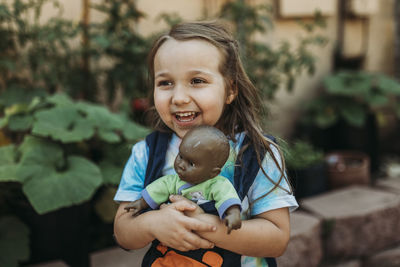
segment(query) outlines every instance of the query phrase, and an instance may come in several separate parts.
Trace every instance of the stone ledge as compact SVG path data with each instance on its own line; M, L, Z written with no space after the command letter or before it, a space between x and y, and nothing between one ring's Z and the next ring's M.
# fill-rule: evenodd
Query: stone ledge
M361 261L359 260L352 260L350 261L343 262L332 264L334 263L326 264L322 264L321 267L361 267L362 265Z
M385 192L367 187L361 186L354 186L331 192L322 195L302 200L300 206L323 220L323 229L325 248L325 254L327 258L337 259L348 259L362 257L391 246L400 241L400 235L396 234L400 232L400 196L396 194Z
M109 266L116 267L140 267L144 255L148 249L148 247L133 251L126 251L118 247L108 249L96 252L91 255L91 267L111 267Z
M321 223L319 219L309 214L299 211L297 211L291 214L291 238L287 249L283 256L279 257L277 260L278 266L283 267L289 267L293 266L300 267L311 267L318 266L322 258L321 229Z
M380 252L366 259L366 260L363 265L363 267L377 267L375 266L384 267L396 267L400 266L400 246L394 248L383 251ZM399 233L398 231L397 234Z
M383 190L397 194L400 194L400 178L389 178L387 179L379 179L376 184L377 187L382 189Z

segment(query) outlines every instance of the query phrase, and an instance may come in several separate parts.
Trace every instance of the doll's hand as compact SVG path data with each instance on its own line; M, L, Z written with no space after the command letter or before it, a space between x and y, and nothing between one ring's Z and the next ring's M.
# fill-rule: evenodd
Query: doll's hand
M223 221L224 223L227 227L227 234L230 234L231 230L235 230L240 228L241 226L240 210L238 206L233 206L229 208L228 208L225 214L227 214L226 215Z
M128 212L131 210L132 210L132 216L136 216L140 211L148 207L148 205L143 198L141 198L137 200L129 203L129 204L126 205L124 209Z
M216 227L215 226L197 219L186 216L183 212L194 211L197 209L194 203L187 201L178 201L168 205L163 205L160 210L156 211L156 216L158 217L151 221L155 224L151 226L154 237L160 241L163 245L183 251L193 250L201 248L212 248L214 244L205 239L204 239L197 235L194 231L215 231Z

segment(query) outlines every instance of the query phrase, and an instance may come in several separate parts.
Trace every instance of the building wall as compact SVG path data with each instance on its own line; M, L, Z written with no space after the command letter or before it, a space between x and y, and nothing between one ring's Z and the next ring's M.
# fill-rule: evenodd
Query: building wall
M326 15L327 27L321 32L329 39L329 43L324 48L319 47L312 50L317 57L316 73L311 77L305 74L298 76L294 93L289 93L282 89L278 92L276 101L270 105L271 117L268 126L271 132L282 137L288 137L292 133L295 121L301 116L301 108L303 103L318 93L323 77L332 71L333 54L337 39L337 9L335 9ZM389 74L393 71L393 21L392 12L393 0L369 0L378 2L378 9L368 17L369 23L367 39L368 45L364 69L371 71L382 71ZM148 15L135 29L144 34L148 34L165 29L165 25L156 20L160 13L177 13L186 20L195 20L215 13L226 0L137 0L138 8ZM263 41L278 45L281 40L288 40L292 43L296 43L301 32L295 18L282 18L276 15L274 31L267 35L259 37ZM349 54L356 54L360 52L360 47L363 34L357 21L346 22L345 47L345 52ZM80 21L82 0L61 0L65 7L65 16ZM309 0L298 0L294 2L299 10L304 10L304 5L319 3L333 3L336 8L338 0L313 1ZM271 3L278 7L283 0L246 0L252 3ZM91 15L91 20L101 20L101 16L92 10ZM51 13L52 8L48 7L47 13ZM91 0L92 4L102 0ZM45 11L44 17L48 16Z

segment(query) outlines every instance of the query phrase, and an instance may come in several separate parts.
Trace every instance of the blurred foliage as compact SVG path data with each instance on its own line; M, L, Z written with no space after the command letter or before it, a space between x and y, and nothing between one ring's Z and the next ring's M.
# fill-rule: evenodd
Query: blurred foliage
M400 95L400 83L393 79L381 73L370 73L363 71L343 71L327 76L324 80L324 90L321 95L310 102L306 108L306 113L304 117L304 124L311 125L324 129L332 126L341 119L351 126L360 127L365 126L368 114L375 114L382 108L388 109L394 112L400 119L400 104L396 100Z
M65 94L56 94L43 98L34 98L29 105L16 104L8 108L5 115L0 122L4 130L12 132L11 137L15 143L7 146L0 147L3 156L0 159L0 181L21 183L23 191L36 211L41 214L89 200L96 190L102 184L118 185L123 165L129 155L129 145L144 136L148 130L128 119L127 115L112 113L103 106L82 101L74 101ZM22 139L21 144L13 145Z
M288 144L283 142L282 148L284 155L285 160L289 169L296 170L303 170L320 163L324 161L324 155L323 151L315 148L309 143L303 140L296 140Z
M29 230L18 218L10 216L6 216L4 217L0 217L0 252L0 266L18 266L18 262L20 262L29 259L30 252L29 249Z
M308 22L303 21L299 21L299 25L305 30L299 38L298 43L294 48L288 41L284 40L276 47L256 37L262 35L264 39L273 29L273 8L269 5L249 5L243 0L236 0L234 1L227 1L225 5L221 8L220 17L226 19L232 23L235 29L236 37L239 41L246 70L250 78L263 93L267 99L273 100L278 90L283 87L292 92L295 86L295 80L304 70L310 75L314 74L315 70L316 57L309 50L311 45L322 46L327 43L327 39L321 34L316 33L317 28L325 28L325 21L321 14L317 12L312 21Z

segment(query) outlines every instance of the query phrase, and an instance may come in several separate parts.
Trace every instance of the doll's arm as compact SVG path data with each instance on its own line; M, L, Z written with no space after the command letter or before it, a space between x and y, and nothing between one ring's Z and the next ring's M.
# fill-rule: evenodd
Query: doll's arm
M130 203L126 205L124 209L128 212L132 209L133 210L132 215L132 216L136 216L138 213L144 209L148 208L149 206L146 201L142 198L139 199Z
M223 220L224 223L227 227L227 234L230 234L231 230L235 230L240 228L242 223L240 216L240 210L239 206L235 205L230 207L226 210L224 219Z

